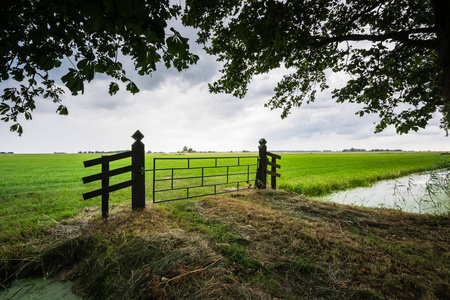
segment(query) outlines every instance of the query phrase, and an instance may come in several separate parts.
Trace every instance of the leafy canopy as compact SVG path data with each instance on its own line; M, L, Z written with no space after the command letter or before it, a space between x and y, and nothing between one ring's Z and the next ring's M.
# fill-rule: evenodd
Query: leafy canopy
M167 21L179 15L181 11L181 6L169 4L169 0L162 1L140 0L15 0L0 6L0 82L10 80L18 82L15 87L9 81L1 96L0 111L4 122L14 122L10 129L22 135L22 127L18 122L18 116L23 115L30 120L38 97L48 98L57 104L57 113L67 116L68 110L61 102L60 95L65 91L56 84L49 71L61 67L64 61L70 64L66 74L60 78L73 96L84 92L84 84L93 80L97 74L105 74L113 80L109 86L109 94L116 94L119 89L119 81L126 84L126 89L135 95L139 90L135 83L128 78L119 59L119 53L132 58L136 71L141 75L149 74L156 70L156 63L163 61L168 68L172 66L180 71L197 62L199 57L189 52L188 39L183 37L173 27L170 34L166 33Z
M450 123L449 89L450 85L450 62L444 58L450 53L450 40L449 29L450 1L444 0L345 0L288 0L284 1L268 0L262 1L240 0L186 0L186 12L183 17L184 24L200 29L198 42L204 44L207 52L218 57L224 64L222 77L210 85L210 91L217 93L230 93L237 97L244 97L253 77L283 66L292 72L284 76L274 89L275 94L266 105L272 109L281 108L283 118L287 116L292 108L314 101L317 89L327 90L326 70L348 73L352 77L344 87L332 91L333 98L338 102L363 103L364 107L356 113L362 116L369 113L378 113L380 120L376 127L376 132L382 131L389 125L394 125L399 134L424 128L438 109L444 114L440 126L447 131Z
M205 49L224 63L221 78L210 85L210 91L230 93L243 98L253 77L281 67L292 72L282 78L274 89L274 95L266 105L272 109L282 108L282 118L287 116L292 108L315 100L316 90L328 89L326 74L328 70L347 73L352 77L344 87L332 91L333 98L338 102L362 103L364 107L356 113L361 116L371 113L379 114L380 119L375 132L383 131L388 125L394 125L399 134L425 127L438 109L442 114L441 127L448 132L450 121L450 47L450 0L266 0L262 1L242 0L186 0L183 23L200 29L197 42L205 44ZM74 96L84 92L84 84L91 81L99 73L111 77L109 92L113 96L119 89L119 82L123 82L132 94L140 90L125 74L119 55L130 56L139 75L147 75L156 70L156 63L163 61L166 67L174 67L180 71L197 62L198 57L189 51L188 40L172 28L166 33L167 21L182 14L180 5L171 5L168 0L58 0L16 0L0 7L0 81L8 81L8 88L4 88L0 110L3 121L14 122L10 130L23 133L17 118L22 115L27 119L31 119L37 97L49 98L57 104L57 113L65 115L69 112L61 102L60 96L63 92L49 72L63 66L63 62L71 65L60 79Z

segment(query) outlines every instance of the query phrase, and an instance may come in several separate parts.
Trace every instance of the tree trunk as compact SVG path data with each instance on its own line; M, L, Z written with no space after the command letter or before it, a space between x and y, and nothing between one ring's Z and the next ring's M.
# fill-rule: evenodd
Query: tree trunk
M438 46L438 52L440 59L441 66L443 70L445 80L444 91L446 98L450 101L450 0L430 0L434 11L435 19L435 23L437 36Z
M444 76L444 86L443 95L446 101L439 111L443 114L443 118L441 121L441 127L446 131L448 136L450 125L450 0L430 0L435 16L435 22L438 46L438 52Z

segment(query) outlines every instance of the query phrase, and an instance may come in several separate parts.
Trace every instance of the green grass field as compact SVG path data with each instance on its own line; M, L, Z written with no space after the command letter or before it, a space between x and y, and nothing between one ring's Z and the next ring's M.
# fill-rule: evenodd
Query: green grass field
M83 168L83 161L99 157L99 155L69 155L0 155L0 292L14 277L41 276L75 280L77 288L86 298L111 299L127 297L131 298L178 299L185 298L202 299L223 297L233 299L251 298L310 299L440 299L450 292L449 275L449 216L405 214L397 211L356 208L309 199L291 192L253 191L156 204L140 212L131 212L131 188L112 193L110 197L111 218L102 221L99 209L100 196L83 202L82 194L101 187L99 182L83 185L81 178L99 172L101 167ZM356 154L282 154L279 187L311 196L328 193L334 190L369 184L377 180L396 177L442 166L449 156L436 153L372 153ZM146 169L152 169L153 157L196 157L200 155L150 155L146 154ZM147 200L151 201L151 171L146 176ZM113 177L111 184L129 179L130 174ZM130 159L113 163L111 169L129 164ZM183 171L179 177L191 176ZM161 179L170 174L161 174Z
M95 182L83 185L82 177L100 172L100 165L84 169L83 161L101 156L93 154L16 155L0 155L0 172L1 176L0 187L0 241L32 236L39 233L44 228L61 219L75 216L80 209L100 205L100 196L83 202L82 194L100 187L100 182ZM365 186L378 180L387 179L434 168L437 162L441 162L444 155L428 153L389 153L337 154L282 154L280 173L283 175L278 181L279 188L293 191L308 196L316 196L358 186ZM110 207L123 202L130 202L130 187L110 194ZM214 154L192 155L160 155L146 154L146 169L153 169L153 158L186 157L205 157L218 156ZM147 172L146 188L148 201L152 198L152 172ZM111 185L131 178L129 173L111 178ZM112 162L111 169L130 164L130 159ZM236 156L234 153L227 156ZM159 165L158 168L168 165Z
M341 153L325 153L321 154L283 154L281 162L282 167L281 171L282 175L280 182L280 188L293 191L308 196L318 196L328 194L340 190L363 186L368 186L373 183L380 180L397 178L398 177L431 169L437 167L447 165L450 161L450 157L436 153L353 153L349 154Z

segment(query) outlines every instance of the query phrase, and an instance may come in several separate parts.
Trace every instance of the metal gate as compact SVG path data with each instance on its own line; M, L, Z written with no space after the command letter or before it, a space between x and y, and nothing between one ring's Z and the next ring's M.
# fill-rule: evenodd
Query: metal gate
M242 156L238 157L203 157L161 158L153 158L153 169L145 171L153 171L153 185L152 198L154 203L193 198L198 197L254 188L254 184L256 177L258 161L258 156Z

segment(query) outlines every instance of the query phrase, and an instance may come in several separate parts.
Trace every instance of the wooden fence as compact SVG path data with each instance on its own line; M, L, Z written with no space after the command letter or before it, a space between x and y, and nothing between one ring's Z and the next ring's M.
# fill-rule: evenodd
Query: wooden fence
M267 141L263 138L259 140L259 162L255 184L259 188L267 188L267 175L271 175L271 188L276 190L276 178L282 176L277 172L277 168L281 168L281 166L275 162L277 159L281 159L281 156L267 151L267 145L266 147ZM271 166L271 171L267 170L267 166ZM271 160L268 159L270 156Z
M102 188L83 194L83 199L85 200L102 195L102 217L107 219L109 211L109 193L128 187L132 186L132 207L134 210L144 208L145 206L145 174L144 170L145 160L145 152L144 145L141 141L144 136L142 134L138 129L132 136L136 141L132 145L132 150L130 151L108 156L103 156L96 159L85 161L83 166L89 167L101 164L102 168L100 173L85 177L83 177L83 184L99 180L102 182ZM109 184L110 179L108 178L131 171L132 179L124 182L113 185ZM110 170L110 162L126 158L131 157L131 165L116 169Z
M145 171L152 171L154 173L157 169L145 170L145 147L141 140L145 136L138 130L131 136L136 140L132 145L132 150L114 155L106 156L84 162L84 167L89 167L97 165L101 165L101 173L83 177L83 184L101 180L101 188L87 193L82 194L85 200L98 196L102 196L102 214L103 218L107 218L109 213L109 193L128 187L132 186L132 209L135 210L145 208ZM282 158L278 155L267 151L266 143L266 139L260 139L259 154L257 158L257 168L256 172L247 171L247 176L252 173L256 173L255 186L259 188L267 188L267 175L271 176L271 188L276 190L276 178L282 176L275 170L281 166L275 161ZM114 185L110 185L110 177L126 173L131 171L131 179ZM131 157L131 165L110 170L110 162L122 159ZM234 174L228 174L228 166L217 166L217 157L216 160L216 167L227 167L227 174L208 176L204 177L223 176L227 176L227 185L229 176ZM153 199L155 203L155 192L162 192L155 189L155 183L156 179L153 174ZM187 197L172 199L173 200L192 198L189 194L189 189L194 187L187 187ZM216 190L214 186L214 194L223 193ZM182 178L172 178L172 190L173 188L173 180ZM201 180L203 185L203 166ZM237 182L237 189L239 189L239 182ZM270 171L266 169L271 166ZM238 161L238 166L242 166ZM269 161L268 157L272 158ZM246 182L250 181L247 178Z

